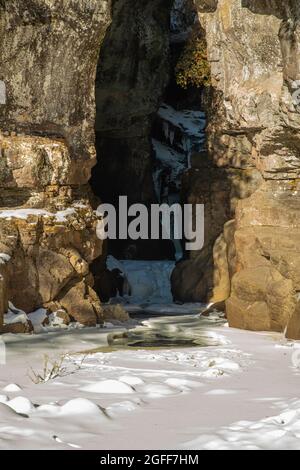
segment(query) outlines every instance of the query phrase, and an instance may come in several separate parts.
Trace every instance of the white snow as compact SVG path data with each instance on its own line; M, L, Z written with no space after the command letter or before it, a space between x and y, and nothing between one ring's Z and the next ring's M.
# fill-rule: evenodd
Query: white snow
M111 405L106 408L106 413L112 418L117 418L121 415L129 413L136 411L136 410L139 405L139 403L135 403L132 401L126 400L128 401L124 401L117 403L115 403Z
M47 310L42 308L41 308L37 310L28 315L28 317L32 323L35 333L38 333L44 330L43 326L42 325L44 321L47 317Z
M204 111L184 110L176 110L170 106L165 103L159 108L158 114L163 120L171 124L176 127L180 128L183 133L191 137L197 137L202 140L204 136L203 132L206 126L206 120Z
M23 311L14 307L14 306L10 301L9 303L9 308L8 312L4 315L4 323L5 325L18 323L27 324L28 321L27 314Z
M105 416L102 410L93 402L87 399L83 398L77 398L69 401L61 407L60 411L60 415L66 416L71 415L71 416L78 415L90 415L94 417L102 417L105 421Z
M252 421L242 420L221 428L214 434L204 434L182 446L189 449L216 450L300 450L300 400L292 400L282 412L276 415L262 419L258 421Z
M24 220L29 219L27 218L31 216L40 217L49 217L53 218L58 222L63 223L67 221L68 217L75 214L77 208L83 208L87 206L79 203L75 203L72 207L59 211L53 213L43 209L29 208L23 208L7 210L0 210L0 218L7 219L15 218Z
M160 163L160 166L156 166L153 175L154 184L158 200L161 201L161 197L164 183L163 178L163 173L166 168L170 169L169 170L169 183L173 183L179 192L180 189L182 176L184 172L187 168L187 162L186 155L180 153L168 146L162 143L155 139L152 139L152 143L155 154L157 159Z
M154 184L157 196L159 201L171 203L179 201L179 193L181 186L182 175L190 166L190 161L192 153L202 151L206 140L205 135L206 120L204 112L193 110L177 110L164 102L158 112L158 116L162 121L161 125L164 136L163 142L153 138L152 143L156 159L153 174ZM175 195L178 197L174 200Z
M171 261L144 261L128 260L118 261L110 255L107 261L107 266L110 270L118 267L124 274L131 288L131 296L126 296L125 299L131 302L129 304L152 304L169 303L173 301L173 297L171 291L170 277L175 266L175 262Z
M69 330L72 329L83 328L83 326L77 322L70 323L69 325L64 324L63 319L58 316L58 311L47 315L47 309L41 308L33 312L27 314L23 311L17 308L9 301L9 308L8 312L4 316L4 324L6 325L18 323L27 324L29 319L33 325L34 333L44 333L53 331L61 329L65 329ZM48 323L44 323L44 319L48 319Z
M4 403L18 413L22 414L26 414L26 415L34 411L34 407L30 400L27 398L20 396L12 399Z
M280 334L257 333L235 330L224 326L215 319L176 315L149 319L132 331L139 335L141 330L149 331L149 335L160 331L162 335L171 334L176 338L204 337L207 345L181 348L147 349L93 350L102 346L108 347L108 334L127 331L123 328L109 330L92 328L54 331L37 335L2 335L7 347L7 364L0 367L0 389L4 391L0 398L0 449L179 449L300 449L300 430L299 369L293 366L292 356L299 348L300 344L286 341ZM66 369L71 372L37 385L31 382L27 374L29 368L42 370L44 353L57 358L67 352Z
M0 253L0 265L3 264L5 264L9 262L11 258L11 256L5 253Z
M9 219L12 218L16 218L25 220L30 216L49 216L54 215L45 210L41 209L27 208L29 209L20 209L4 210L0 210L0 218L5 218Z
M127 384L117 380L106 380L94 383L93 383L82 388L81 390L86 392L93 393L105 394L107 393L112 394L110 393L125 394L130 394L134 392L133 388Z
M16 384L12 383L13 384L9 384L3 388L3 391L13 393L21 391L21 387Z
M145 382L140 378L132 375L124 375L119 378L120 381L125 383L132 386L141 385Z

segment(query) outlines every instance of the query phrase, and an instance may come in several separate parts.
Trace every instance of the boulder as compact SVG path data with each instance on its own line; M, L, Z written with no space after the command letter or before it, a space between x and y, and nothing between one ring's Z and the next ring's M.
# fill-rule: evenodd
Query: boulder
M104 319L109 322L115 322L113 321L122 322L126 322L130 320L130 316L129 315L123 307L119 304L110 304L112 305L107 305L103 306L103 311Z

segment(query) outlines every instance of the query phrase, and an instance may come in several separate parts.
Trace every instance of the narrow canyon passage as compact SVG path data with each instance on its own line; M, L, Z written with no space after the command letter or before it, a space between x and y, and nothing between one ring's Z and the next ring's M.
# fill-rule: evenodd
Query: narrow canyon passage
M143 204L149 208L154 204L166 204L170 206L187 202L182 192L183 177L192 167L192 156L198 155L199 159L207 160L205 131L206 123L204 108L204 86L199 84L186 86L179 83L177 67L184 54L191 35L199 37L205 33L200 28L196 9L191 2L138 3L132 16L132 5L127 2L119 2L113 7L112 23L106 35L100 53L96 83L96 99L97 111L96 122L97 164L93 170L91 182L92 189L102 202L112 204L116 207L118 217L120 216L118 206L120 196L127 197L128 204ZM106 301L116 293L114 285L124 282L125 288L118 289L119 296L125 294L126 300L132 303L172 303L174 297L171 286L171 276L176 264L188 256L184 249L184 240L175 240L173 235L172 239L149 240L108 240L106 247L108 258L105 266L102 259L94 261L93 271L101 300ZM167 233L162 219L160 234ZM173 221L172 233L177 231ZM128 20L132 26L128 33ZM111 50L118 51L112 57Z

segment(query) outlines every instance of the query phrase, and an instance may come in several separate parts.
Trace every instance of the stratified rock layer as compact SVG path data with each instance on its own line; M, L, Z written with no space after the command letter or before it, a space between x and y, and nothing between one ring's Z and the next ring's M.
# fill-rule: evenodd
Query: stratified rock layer
M214 266L212 289L207 289L206 293L212 301L226 300L227 315L231 326L256 330L269 330L284 331L288 325L288 336L299 338L299 303L300 279L299 275L300 237L300 107L295 100L295 91L300 88L300 31L299 27L300 5L298 1L262 0L197 0L200 20L205 29L212 74L213 102L208 131L210 161L214 168L214 175L222 171L230 185L228 195L230 202L229 222L218 239L213 250ZM201 282L201 253L195 256L200 261L193 273L194 278ZM190 192L196 194L197 183L191 186ZM180 265L176 276L180 276Z
M94 138L95 102L94 93L96 70L101 44L110 21L110 0L64 0L57 2L50 0L1 0L0 8L0 197L0 328L10 299L18 308L30 312L44 305L51 310L63 307L73 319L88 325L96 324L102 317L100 302L92 288L93 280L89 272L89 264L101 254L101 243L96 236L96 218L90 206L87 185L95 158Z

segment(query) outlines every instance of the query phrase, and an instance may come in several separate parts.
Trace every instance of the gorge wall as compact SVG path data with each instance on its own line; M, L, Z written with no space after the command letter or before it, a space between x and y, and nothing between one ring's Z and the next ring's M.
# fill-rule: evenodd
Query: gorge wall
M0 78L1 88L0 111L0 275L0 328L3 321L3 314L8 310L8 300L26 312L31 312L42 306L55 310L62 307L75 319L86 325L95 325L102 318L100 302L93 288L93 280L89 273L89 263L101 254L101 244L96 235L96 218L90 204L88 184L92 168L96 160L94 144L95 102L94 93L96 69L101 44L110 21L110 0L64 0L59 2L51 0L0 0Z
M200 21L205 30L212 76L212 98L208 131L208 159L204 162L194 155L194 167L186 177L185 198L192 201L206 202L206 246L202 252L179 264L173 276L174 289L179 298L207 299L216 302L225 301L229 324L234 327L259 330L287 331L288 337L300 337L300 305L299 301L300 281L300 178L300 116L294 93L300 87L299 24L300 6L298 1L254 0L196 0ZM204 167L212 176L206 178L203 171L195 173L195 169ZM226 212L220 210L225 201Z

